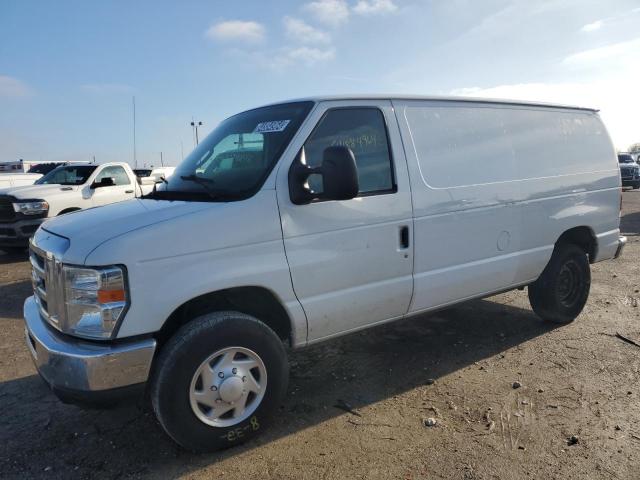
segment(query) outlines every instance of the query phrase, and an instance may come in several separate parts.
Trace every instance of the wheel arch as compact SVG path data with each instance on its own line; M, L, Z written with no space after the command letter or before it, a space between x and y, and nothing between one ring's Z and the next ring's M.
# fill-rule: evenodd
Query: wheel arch
M185 302L173 310L156 335L157 340L160 346L166 342L180 327L196 317L210 312L232 310L247 314L257 318L273 330L281 340L291 345L293 338L293 329L292 320L283 304L274 292L262 286L241 286L214 291L197 296Z
M62 210L55 216L57 216L73 212L81 210L81 208L77 207L71 207Z
M598 248L597 238L592 228L585 226L577 226L563 232L559 237L555 243L556 247L563 244L569 243L577 245L587 253L590 263L594 262L597 256Z

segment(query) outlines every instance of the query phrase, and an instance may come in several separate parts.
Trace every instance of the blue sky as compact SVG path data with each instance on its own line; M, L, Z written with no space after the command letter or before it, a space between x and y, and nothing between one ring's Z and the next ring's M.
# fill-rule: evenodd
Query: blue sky
M167 164L177 164L193 147L191 117L204 122L203 135L225 117L243 109L274 101L319 94L354 93L397 93L470 95L563 102L599 108L618 149L640 141L640 0L427 0L189 1L4 1L0 2L0 159L59 160L133 160L131 97L136 96L138 164L158 164L161 150Z

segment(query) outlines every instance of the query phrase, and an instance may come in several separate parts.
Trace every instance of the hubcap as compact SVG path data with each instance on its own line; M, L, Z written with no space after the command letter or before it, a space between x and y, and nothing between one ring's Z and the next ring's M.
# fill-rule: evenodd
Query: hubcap
M556 292L559 300L562 305L569 308L573 306L579 299L583 288L583 282L579 267L575 261L569 261L564 264L560 270L558 278Z
M198 368L194 374L190 385L189 396L192 409L197 418L206 424L218 427L226 427L235 425L243 421L255 412L262 400L266 391L267 379L266 369L262 360L254 351L241 347L229 347L217 351L207 358Z
M234 376L224 380L220 386L219 391L219 395L221 400L228 403L233 403L241 399L243 392L243 384L242 379L236 376Z

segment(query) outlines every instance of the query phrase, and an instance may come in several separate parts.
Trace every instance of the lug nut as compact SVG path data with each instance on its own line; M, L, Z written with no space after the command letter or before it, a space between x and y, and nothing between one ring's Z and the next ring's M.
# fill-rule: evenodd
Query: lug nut
M233 374L236 374L237 372L237 368L233 368L232 371Z
M214 385L210 387L210 390L213 391L217 391L217 387Z
M243 376L242 379L243 382L246 382L246 376Z
M219 372L218 375L220 378L224 378L224 374L223 372Z

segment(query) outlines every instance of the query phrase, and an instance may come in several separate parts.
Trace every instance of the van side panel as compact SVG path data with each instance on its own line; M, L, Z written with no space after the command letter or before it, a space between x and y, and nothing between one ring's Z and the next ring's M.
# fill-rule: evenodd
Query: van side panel
M251 198L239 202L201 204L204 208L195 208L179 216L170 217L170 221L159 221L112 238L96 247L86 258L84 265L108 265L118 262L128 266L131 307L117 335L121 338L158 331L176 308L190 300L205 294L236 287L265 287L280 301L289 316L292 332L292 347L306 343L307 335L306 317L293 291L289 269L284 250L275 190L263 189ZM140 204L152 213L155 200L120 203L121 221L127 221L126 208L128 203L130 208ZM175 208L180 208L183 202L175 202ZM148 230L153 228L153 238Z
M409 165L415 220L414 296L410 311L417 312L529 283L538 277L548 262L557 239L564 231L577 226L588 226L600 241L598 259L613 257L615 250L609 251L618 236L619 175L614 149L597 114L587 111L544 107L446 101L408 101L394 101Z

